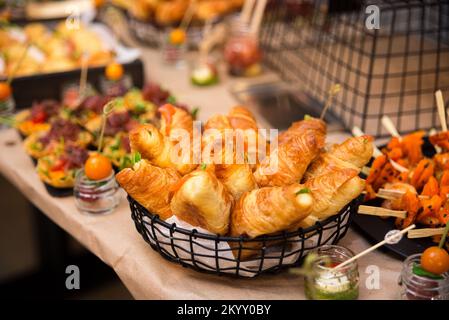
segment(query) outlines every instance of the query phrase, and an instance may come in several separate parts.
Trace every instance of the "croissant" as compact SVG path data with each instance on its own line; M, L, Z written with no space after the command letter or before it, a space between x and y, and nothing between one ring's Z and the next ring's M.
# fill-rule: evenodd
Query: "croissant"
M254 174L256 181L259 186L279 186L291 184L300 181L304 173L311 162L318 154L320 149L324 143L321 137L316 136L311 132L307 132L303 134L293 135L286 142L281 144L266 158L258 165Z
M228 116L229 122L232 128L237 129L241 129L245 130L248 129L252 129L256 131L258 130L258 126L254 116L247 108L239 106L237 106L232 108L228 114Z
M328 152L323 152L309 167L304 176L305 181L314 177L328 173L337 168L350 168L359 170L371 159L373 152L373 147L372 138L368 136L363 136L359 137L353 137L348 139L342 143L332 146Z
M197 165L192 164L192 152L191 148L184 154L176 153L175 145L170 141L168 137L163 136L161 132L157 128L150 124L142 125L130 131L129 136L131 149L140 153L143 158L149 160L151 164L155 165L162 168L174 168L182 175L186 174L195 169Z
M221 115L217 115L210 118L205 125L205 131L203 137L203 144L207 149L203 151L203 156L214 155L215 173L217 177L225 186L235 200L238 200L243 193L258 188L250 166L244 163L237 163L234 149L229 150L231 158L230 159L226 159L224 138L225 136L225 130L231 130L232 128L227 117ZM215 150L209 150L207 146L215 142L221 142L220 154L216 155L212 154ZM232 160L228 162L226 160Z
M160 129L163 134L167 136L171 136L172 131L175 129L182 129L189 133L190 136L192 136L193 128L193 119L190 113L185 110L181 108L176 107L170 104L166 104L161 107L157 110L161 113Z
M179 181L180 177L176 170L171 168L163 169L152 165L146 160L141 160L135 164L133 168L127 168L121 171L116 175L116 179L121 186L126 192L143 206L151 212L157 214L164 220L173 215L170 206L170 189Z
M305 183L305 187L309 189L314 199L314 206L309 216L301 222L297 227L308 227L314 224L318 220L323 220L338 213L342 208L359 195L364 189L365 185L365 181L358 177L358 170L345 168L347 169L337 169L324 175L319 176L309 180Z
M176 188L171 203L171 210L176 216L192 225L201 227L213 233L224 235L228 233L231 208L233 204L232 198L224 186L216 177L213 172L213 166L208 166L205 170L199 169L183 177L181 181Z
M323 146L327 130L325 122L316 118L308 117L304 120L295 122L286 130L278 135L278 144L282 144L285 143L293 136L304 134L307 132L311 132L322 141Z
M231 218L231 236L237 236L244 235L253 238L266 234L270 234L287 229L305 218L311 211L314 203L312 195L300 184L296 183L288 186L278 187L267 187L251 191L243 195L234 208Z

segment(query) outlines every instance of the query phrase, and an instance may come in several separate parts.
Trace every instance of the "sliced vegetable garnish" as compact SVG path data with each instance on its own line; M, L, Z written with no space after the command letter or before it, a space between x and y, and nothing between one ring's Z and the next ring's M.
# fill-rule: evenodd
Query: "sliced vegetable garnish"
M199 112L199 108L197 107L195 107L191 112L192 117L195 121L196 120Z
M425 270L420 266L418 264L414 264L412 271L415 275L416 275L433 279L445 279L440 275L438 275Z
M300 189L300 190L296 192L296 195L308 193L310 193L310 189L306 188L304 188Z

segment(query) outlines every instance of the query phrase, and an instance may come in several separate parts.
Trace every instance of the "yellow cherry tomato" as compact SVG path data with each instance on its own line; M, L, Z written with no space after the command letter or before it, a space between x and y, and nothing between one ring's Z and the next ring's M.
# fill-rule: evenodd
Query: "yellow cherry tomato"
M101 180L107 178L111 174L112 170L112 165L110 159L98 153L93 153L95 154L90 155L88 159L86 160L84 168L87 177L92 180Z
M186 39L186 34L184 30L179 28L175 28L177 29L173 29L170 33L169 39L170 43L176 45L180 45L184 43Z
M93 5L94 3L95 8L99 8L103 6L105 2L105 0L93 0Z
M0 101L2 101L6 100L10 97L12 92L11 88L9 84L5 82L0 82Z
M117 81L115 80L119 80L123 76L124 72L123 66L121 64L114 62L113 62L106 67L105 71L105 75L107 79Z

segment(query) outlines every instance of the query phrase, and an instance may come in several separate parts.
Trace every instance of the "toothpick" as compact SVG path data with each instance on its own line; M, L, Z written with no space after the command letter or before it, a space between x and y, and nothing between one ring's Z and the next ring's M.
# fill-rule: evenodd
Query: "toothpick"
M435 128L431 128L433 129L430 129L428 135L431 136L437 134L437 130ZM442 148L436 145L434 145L434 147L437 153L438 154L442 153Z
M97 151L100 153L102 149L103 139L104 137L104 133L106 125L107 116L112 113L113 109L114 109L116 100L112 100L106 104L103 108L102 120L102 124L100 134Z
M387 238L371 247L367 249L353 257L347 260L333 268L332 270L336 270L345 266L365 255L369 253L382 246L390 240L391 239ZM404 234L415 228L416 226L417 225L413 224L408 227L398 232L399 233L394 236L396 236L400 234Z
M258 0L256 6L255 12L254 12L252 20L250 24L250 32L257 35L258 34L265 9L266 8L267 0Z
M368 206L364 205L360 205L359 208L358 213L361 214L377 216L388 217L395 217L402 218L402 219L406 218L407 211L399 210L392 210L380 207Z
M332 85L329 91L327 100L323 110L320 116L320 120L323 120L326 113L329 107L331 106L334 96L340 91L341 87L339 84L335 84L333 85Z
M402 197L405 193L405 192L398 190L386 189L380 188L378 191L377 196L383 198L381 197L387 198L390 200L396 200ZM430 199L430 197L425 195L418 195L418 198L426 200L426 199Z
M447 131L447 125L445 109L443 96L441 90L439 90L435 92L435 96L437 104L438 112L442 129L443 132Z
M411 239L414 238L420 238L431 237L437 235L442 235L445 228L424 228L420 229L417 229L413 230L408 233L407 237Z
M384 127L389 133L391 135L394 137L399 138L397 139L402 140L402 138L398 132L390 117L386 115L384 115L381 120L382 123Z
M245 0L240 16L241 22L247 25L249 24L251 16L256 0Z
M202 40L199 46L200 55L200 59L201 63L205 63L207 62L207 58L209 54L210 46L209 44L210 42L209 38L211 33L212 25L212 19L208 19L205 23L202 34Z

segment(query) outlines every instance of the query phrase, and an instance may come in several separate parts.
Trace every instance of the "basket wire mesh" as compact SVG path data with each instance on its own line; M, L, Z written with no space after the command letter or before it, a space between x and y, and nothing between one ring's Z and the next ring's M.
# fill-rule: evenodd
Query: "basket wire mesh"
M301 228L293 232L284 232L274 235L260 237L253 239L238 237L221 236L181 227L176 224L165 221L150 212L131 197L128 196L132 216L137 230L150 246L168 260L198 271L217 274L224 274L247 277L252 277L268 272L275 272L288 267L298 266L303 257L310 251L315 249L324 244L336 244L346 233L361 201L361 197L355 199L337 214L306 229Z
M441 89L446 97L449 97L449 1L437 0L389 0L316 1L304 0L271 0L265 15L261 33L261 44L264 51L265 63L280 74L287 81L296 85L298 89L323 104L327 96L327 92L332 84L339 83L344 90L335 98L332 111L349 131L355 125L361 127L364 132L378 137L388 135L381 125L381 115L389 115L400 132L405 133L420 129L429 129L438 125L434 94L437 89ZM365 23L369 15L365 10L370 4L379 7L380 29L368 29Z

